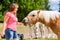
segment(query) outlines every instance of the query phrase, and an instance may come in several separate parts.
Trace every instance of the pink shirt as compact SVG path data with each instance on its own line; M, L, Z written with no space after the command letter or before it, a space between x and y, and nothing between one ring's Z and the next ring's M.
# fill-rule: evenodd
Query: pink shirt
M17 17L13 14L11 12L7 12L6 15L7 16L10 18L8 19L6 28L9 28L13 30L14 31L16 31L16 25L18 21Z

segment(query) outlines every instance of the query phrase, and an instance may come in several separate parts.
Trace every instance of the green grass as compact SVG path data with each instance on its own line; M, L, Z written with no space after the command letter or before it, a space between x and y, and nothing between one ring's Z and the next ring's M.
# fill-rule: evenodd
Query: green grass
M46 39L41 38L35 39L31 39L27 38L29 39L23 39L26 40L56 40L58 39L48 38L50 39L44 38ZM1 40L6 40L4 39L0 39Z
M36 39L24 39L27 40L56 40L58 39L51 38L47 39L49 38L40 38Z

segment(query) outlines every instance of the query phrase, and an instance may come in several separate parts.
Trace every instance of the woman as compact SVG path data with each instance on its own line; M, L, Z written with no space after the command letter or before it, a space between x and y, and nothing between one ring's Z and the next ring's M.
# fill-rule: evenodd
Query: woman
M18 20L16 16L17 11L18 9L18 5L14 3L10 5L9 9L6 13L4 19L4 24L2 34L3 37L5 31L5 34L6 40L18 40L18 36L16 30L16 24L18 24ZM20 22L20 24L21 24L21 23Z

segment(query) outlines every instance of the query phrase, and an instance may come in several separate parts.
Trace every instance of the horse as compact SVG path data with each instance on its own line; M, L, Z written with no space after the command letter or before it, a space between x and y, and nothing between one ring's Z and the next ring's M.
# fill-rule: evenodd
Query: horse
M28 15L21 21L25 24L23 25L33 25L37 23L35 22L40 22L47 26L51 28L53 32L57 35L58 39L59 40L60 40L60 12L54 11L41 10L34 10L28 13Z

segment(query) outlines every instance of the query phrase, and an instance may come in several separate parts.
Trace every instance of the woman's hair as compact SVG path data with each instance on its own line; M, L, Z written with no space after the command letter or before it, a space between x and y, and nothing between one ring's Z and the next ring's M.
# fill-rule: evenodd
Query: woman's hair
M8 11L10 11L10 12L15 10L15 8L18 8L18 4L14 3L12 3L9 7Z

